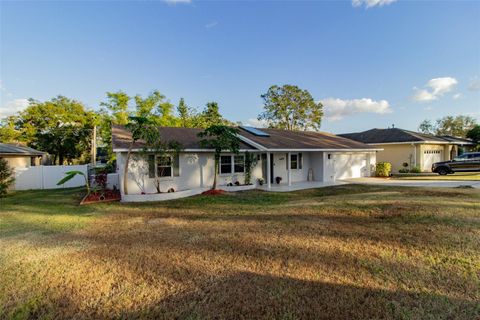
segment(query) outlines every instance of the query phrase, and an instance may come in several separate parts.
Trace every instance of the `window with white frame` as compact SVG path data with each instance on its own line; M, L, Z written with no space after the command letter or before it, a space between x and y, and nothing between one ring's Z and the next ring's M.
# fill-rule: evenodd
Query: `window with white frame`
M292 170L298 169L302 169L303 162L303 158L302 153L292 153L290 156L290 169L294 169Z
M220 164L219 171L220 169L220 174L227 174L232 173L232 156L230 155L226 156L221 156L220 159Z
M245 159L244 155L235 155L234 158L234 173L243 173L245 170Z
M158 178L178 176L180 175L179 164L179 157L177 154L176 156L166 155L161 156L149 155L148 158L148 164L149 178Z
M171 157L169 156L158 156L157 159L157 177L171 177L172 175L173 170L172 166L173 162Z

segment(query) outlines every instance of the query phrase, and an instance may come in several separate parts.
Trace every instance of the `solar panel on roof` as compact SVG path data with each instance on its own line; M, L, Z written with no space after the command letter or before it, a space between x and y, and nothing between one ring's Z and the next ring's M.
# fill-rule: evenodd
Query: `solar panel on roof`
M256 136L264 137L268 137L271 136L267 133L263 131L253 127L249 126L240 126L240 128Z

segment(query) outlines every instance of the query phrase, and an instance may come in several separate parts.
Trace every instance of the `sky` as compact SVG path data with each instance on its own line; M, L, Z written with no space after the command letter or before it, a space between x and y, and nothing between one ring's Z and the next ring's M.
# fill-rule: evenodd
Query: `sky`
M273 85L293 84L308 90L315 100L323 103L325 115L320 130L336 133L352 132L392 126L415 130L423 119L434 120L447 115L471 115L480 121L480 1L407 1L397 0L309 1L202 1L190 0L148 1L0 1L0 117L24 109L28 98L47 100L59 94L82 101L88 108L97 109L106 92L122 90L130 95L145 94L157 89L176 105L182 96L189 106L202 110L208 101L218 101L222 115L230 120L258 126L257 115L262 112L262 95Z

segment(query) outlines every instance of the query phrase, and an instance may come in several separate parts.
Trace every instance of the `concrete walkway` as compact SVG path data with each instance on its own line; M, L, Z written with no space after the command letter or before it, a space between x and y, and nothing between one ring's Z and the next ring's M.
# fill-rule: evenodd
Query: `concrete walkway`
M344 180L345 182L361 184L385 185L388 186L397 186L420 187L434 187L432 188L440 187L444 187L453 188L463 186L468 186L480 189L480 181L463 181L427 180L397 180L393 179L371 178L357 178L353 179Z
M274 192L287 192L308 189L319 188L339 185L348 184L348 182L342 181L330 182L308 181L300 182L293 183L289 186L286 184L280 183L282 184L271 184L270 190L265 183L263 186L258 186L257 189Z

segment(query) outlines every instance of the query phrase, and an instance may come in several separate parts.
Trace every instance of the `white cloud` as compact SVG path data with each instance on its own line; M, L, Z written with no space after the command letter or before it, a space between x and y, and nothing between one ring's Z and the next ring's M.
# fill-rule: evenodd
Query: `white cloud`
M468 87L468 90L473 91L480 91L480 78L477 76L472 79Z
M169 4L175 5L176 4L189 4L193 1L191 0L162 0L165 2Z
M393 111L390 106L389 102L385 100L381 100L377 101L368 98L345 100L340 99L336 98L328 98L320 101L324 106L325 117L331 121L336 121L348 116L355 114L364 113L368 113L383 114L390 113Z
M205 28L209 29L214 27L218 25L218 22L217 21L213 21L205 25Z
M432 101L437 99L446 93L452 91L454 87L459 83L455 78L451 77L442 77L440 78L435 78L428 81L426 85L425 84L426 89L420 89L414 88L415 92L412 100L424 102Z
M5 105L0 107L0 118L1 118L16 114L16 113L21 111L25 109L29 104L29 103L28 99L16 99L6 103Z
M265 128L269 126L265 120L259 120L255 118L251 118L242 123L244 124L243 125L255 127L260 128Z
M385 5L388 5L392 3L398 1L396 0L352 0L352 5L355 7L366 6L364 7L369 8L377 6L381 7Z
M462 96L462 94L460 93L456 93L458 94L455 94L451 97L455 100L460 99Z

